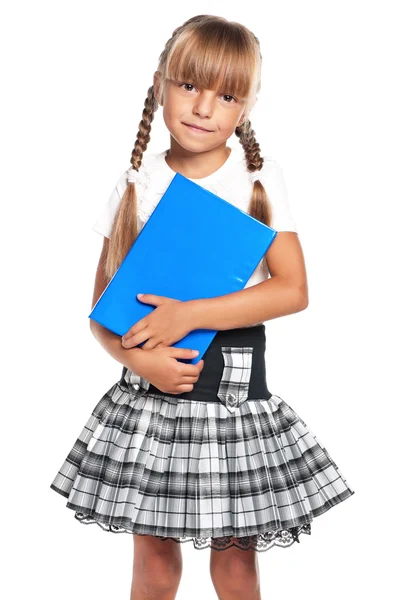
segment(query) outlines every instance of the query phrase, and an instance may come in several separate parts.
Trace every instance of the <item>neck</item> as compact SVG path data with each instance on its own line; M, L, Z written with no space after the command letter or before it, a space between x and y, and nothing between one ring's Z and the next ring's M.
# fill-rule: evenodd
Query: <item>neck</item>
M220 168L227 160L232 150L224 144L212 150L201 152L190 152L175 143L171 143L170 148L167 152L165 159L170 168L188 178L197 179L206 177L210 175Z

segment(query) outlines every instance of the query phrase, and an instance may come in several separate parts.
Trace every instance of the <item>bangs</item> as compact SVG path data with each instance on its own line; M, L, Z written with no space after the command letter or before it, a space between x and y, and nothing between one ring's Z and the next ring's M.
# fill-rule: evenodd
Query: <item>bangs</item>
M165 70L165 78L173 80L187 82L207 89L214 90L220 94L230 94L245 102L249 102L256 93L256 82L252 80L252 74L257 72L257 63L259 59L252 41L248 39L244 31L228 23L214 23L207 23L201 27L182 33L171 50Z

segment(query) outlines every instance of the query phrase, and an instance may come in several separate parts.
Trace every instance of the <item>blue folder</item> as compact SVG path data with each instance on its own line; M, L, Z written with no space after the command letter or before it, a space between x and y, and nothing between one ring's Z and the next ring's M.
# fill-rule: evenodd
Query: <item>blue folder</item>
M266 225L222 198L188 179L177 172L119 267L92 309L89 317L114 333L121 336L137 322L157 308L153 305L141 303L137 297L138 293L156 294L184 301L220 296L243 289L277 234L276 230ZM199 350L199 355L192 359L177 359L189 364L195 364L201 359L217 332L212 329L195 329L172 346Z

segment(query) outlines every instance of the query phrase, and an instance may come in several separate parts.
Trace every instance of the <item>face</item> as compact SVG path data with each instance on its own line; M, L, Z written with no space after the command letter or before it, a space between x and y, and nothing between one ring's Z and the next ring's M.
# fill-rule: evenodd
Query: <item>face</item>
M158 79L155 73L154 83L156 96L160 105L163 106L163 114L165 123L171 135L182 147L191 152L201 152L210 150L223 144L235 133L235 128L243 122L245 105L243 100L227 94L220 94L210 89L200 89L190 82L167 80L164 89L163 98L159 99L158 92ZM208 131L201 131L188 126L195 125L206 129Z

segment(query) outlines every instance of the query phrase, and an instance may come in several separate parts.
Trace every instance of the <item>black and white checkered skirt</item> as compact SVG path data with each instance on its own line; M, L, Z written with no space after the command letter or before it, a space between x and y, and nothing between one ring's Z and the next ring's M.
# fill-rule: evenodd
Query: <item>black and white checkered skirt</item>
M99 400L50 486L67 499L67 507L75 511L75 518L84 524L96 523L106 531L149 535L178 542L192 541L195 548L224 550L232 546L263 551L275 546L289 547L304 533L310 534L312 520L355 493L322 443L301 418L282 398L269 392L266 382L265 359L265 329L264 324L218 332L203 357L204 367L192 391L177 395L166 395L147 381L124 367L121 378Z

